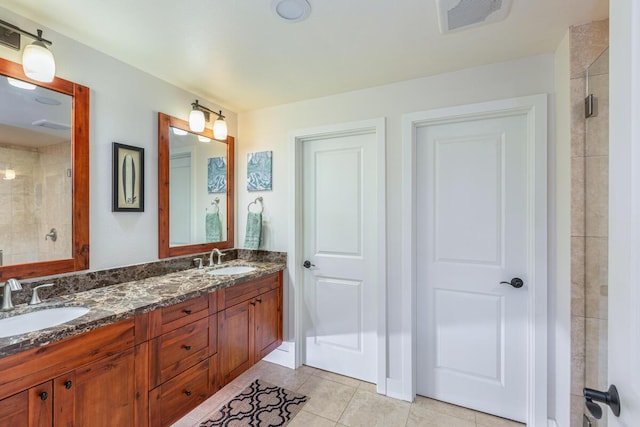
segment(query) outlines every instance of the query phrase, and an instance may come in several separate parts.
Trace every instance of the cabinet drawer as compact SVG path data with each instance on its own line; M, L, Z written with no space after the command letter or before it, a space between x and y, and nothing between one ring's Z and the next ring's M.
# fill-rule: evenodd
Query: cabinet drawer
M257 296L270 290L278 287L278 274L276 273L247 283L230 287L225 289L225 308L227 308Z
M161 309L161 321L163 326L180 319L187 318L203 310L208 310L208 295L204 294L199 297L195 298L167 307Z
M150 426L167 426L181 417L206 399L209 392L208 368L209 364L209 360L204 360L197 365L151 391L149 396Z
M205 359L209 356L209 351L210 345L209 322L209 318L203 318L155 338L152 342L151 363L151 387L158 385L175 376L186 369Z

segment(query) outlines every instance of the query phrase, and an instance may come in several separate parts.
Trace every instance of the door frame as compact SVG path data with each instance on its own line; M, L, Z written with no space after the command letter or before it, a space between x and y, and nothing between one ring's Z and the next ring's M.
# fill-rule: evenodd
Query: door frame
M304 361L305 350L304 329L302 322L302 308L304 304L302 291L303 279L303 239L302 216L302 181L303 177L302 156L304 142L332 137L368 134L376 135L377 155L377 171L378 203L376 207L380 234L377 258L378 289L376 290L378 318L377 327L377 393L386 394L387 339L386 324L386 175L386 118L373 119L292 131L289 135L289 158L293 161L289 162L289 237L288 268L291 279L290 288L294 294L295 367L300 366Z
M527 351L527 426L547 426L547 209L547 94L536 95L418 112L403 115L402 152L402 299L401 306L403 331L402 348L402 377L394 382L389 395L411 401L416 397L417 358L416 351L417 330L416 317L416 240L413 233L416 223L416 134L417 128L476 119L495 118L526 114L528 133L527 149L530 174L528 178L528 203L530 207L527 220L530 243L528 258L530 269L526 274L534 285L530 287Z

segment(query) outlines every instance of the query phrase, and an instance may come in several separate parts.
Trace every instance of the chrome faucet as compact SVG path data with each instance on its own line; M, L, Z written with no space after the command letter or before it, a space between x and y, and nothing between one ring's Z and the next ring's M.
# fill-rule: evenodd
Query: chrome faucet
M14 308L11 297L11 292L14 291L22 290L22 287L20 283L17 279L11 278L6 281L4 285L4 289L2 307L2 311L8 311Z
M220 265L221 263L221 257L224 256L218 248L213 248L210 254L209 261L209 266ZM218 256L217 263L214 263L213 256L215 254Z

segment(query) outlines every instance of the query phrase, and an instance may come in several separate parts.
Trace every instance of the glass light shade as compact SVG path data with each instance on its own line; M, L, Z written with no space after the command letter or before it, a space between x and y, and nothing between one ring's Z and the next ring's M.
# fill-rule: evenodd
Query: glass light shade
M15 179L16 175L16 174L15 170L11 169L6 169L5 171L5 175L4 180L11 180Z
M214 122L213 126L213 130L214 138L218 140L225 140L227 139L228 131L226 122L222 119L219 118Z
M200 110L194 109L190 112L189 119L189 126L192 132L200 132L204 131L205 127L205 118L204 113Z
M20 80L9 77L7 77L8 83L12 86L22 89L29 90L34 90L36 89L36 85Z
M26 76L34 80L44 82L52 82L55 75L55 61L51 51L50 52L42 41L36 41L35 42L25 47L22 58L24 72Z

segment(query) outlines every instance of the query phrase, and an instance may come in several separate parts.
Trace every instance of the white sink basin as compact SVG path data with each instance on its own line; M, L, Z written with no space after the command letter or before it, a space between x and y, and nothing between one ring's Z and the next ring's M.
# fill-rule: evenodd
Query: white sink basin
M12 336L39 330L44 329L65 323L77 318L89 312L89 308L83 307L61 307L41 310L23 314L3 319L0 319L0 338Z
M245 266L230 266L211 270L208 274L215 275L235 275L248 273L254 271L257 267Z

